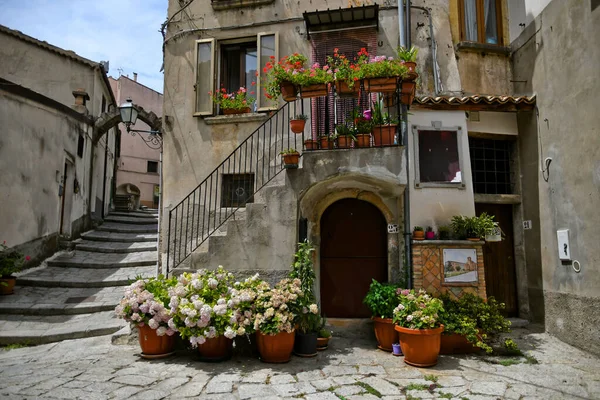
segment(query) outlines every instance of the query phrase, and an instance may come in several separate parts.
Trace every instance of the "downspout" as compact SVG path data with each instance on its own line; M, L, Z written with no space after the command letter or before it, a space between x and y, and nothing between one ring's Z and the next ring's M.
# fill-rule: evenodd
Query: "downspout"
M158 222L157 226L158 230L157 243L157 252L158 256L156 270L156 276L158 277L162 266L161 249L161 220L162 212L161 208L162 204L162 159L163 149L161 144L159 159L159 185L158 208ZM163 274L168 278L168 273Z
M103 178L103 186L102 205L101 216L103 220L105 216L106 189L107 169L107 168L108 146L110 133L110 129L109 129L106 134L105 143L104 165Z
M406 35L405 37L406 32L404 26L404 19L405 19L404 15L404 11L403 0L398 0L398 14L399 36L399 45L403 47L406 47Z

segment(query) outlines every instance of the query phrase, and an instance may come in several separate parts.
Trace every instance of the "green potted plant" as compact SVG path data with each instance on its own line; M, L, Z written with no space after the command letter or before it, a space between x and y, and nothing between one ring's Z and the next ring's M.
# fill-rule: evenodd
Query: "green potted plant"
M301 97L306 98L318 97L327 95L329 89L329 85L334 81L334 76L333 72L327 64L321 67L319 63L315 63L309 68L305 68L293 74L290 78L292 83L300 87L300 93Z
M438 238L441 240L449 240L451 231L450 227L446 225L443 225L438 227Z
M30 256L25 256L20 252L12 248L9 248L6 244L5 240L0 246L0 295L14 294L14 287L16 283L16 277L12 274L19 272L22 268L25 262L31 260Z
M298 114L290 119L290 128L294 133L299 134L303 132L305 127L306 122L308 118L307 115L303 114Z
M397 51L397 56L400 61L408 68L409 74L416 74L416 60L418 51L417 47L413 46L412 45L410 49L400 46Z
M353 129L349 126L345 124L341 124L336 126L336 134L337 136L338 148L350 148L353 141L357 140L354 135Z
M292 76L303 70L307 59L303 54L295 53L291 55L284 57L280 60L276 61L274 56L271 56L269 61L262 70L265 74L264 91L267 98L275 102L281 95L285 101L292 101L296 100L298 92L297 87L292 81Z
M372 127L372 123L370 118L362 117L355 120L355 135L357 147L370 147L370 142ZM365 114L370 117L370 113Z
M157 278L141 279L136 281L127 288L123 297L115 309L115 314L129 322L138 329L139 343L142 351L141 355L145 358L162 358L173 354L175 333L179 330L174 326L171 310L171 299L169 290L176 286L177 278L165 278L160 274Z
M494 216L491 216L484 212L479 216L468 217L462 215L454 216L452 219L451 226L454 233L459 239L466 239L474 241L484 240L486 235L494 232L496 226L494 222Z
M327 56L327 62L330 70L334 71L336 94L340 97L358 97L359 91L358 85L355 85L356 81L351 77L352 73L351 63L345 54L340 54L338 48L334 48L333 56Z
M246 87L241 87L235 92L231 93L227 93L226 89L222 88L214 93L210 92L209 93L214 103L220 107L224 115L248 113L255 99L252 97L248 97L248 93ZM254 94L254 92L250 92L250 94Z
M413 240L424 240L424 231L423 227L419 226L415 226L413 230Z
M392 351L392 344L398 342L398 334L394 331L393 315L394 309L398 304L397 285L391 284L382 284L373 279L368 292L363 301L371 311L375 334L378 344L378 348L390 352Z
M405 289L400 291L398 306L394 309L393 318L395 324L395 330L399 332L400 343L405 363L419 367L428 367L436 365L440 349L441 337L444 327L439 320L439 316L444 310L442 301L427 294L422 290L417 291Z
M362 80L365 91L372 92L395 92L397 89L398 81L406 76L408 69L401 61L395 58L383 56L371 56L365 48L362 48L357 54L357 60L354 64L350 66L351 71L350 78L355 81Z
M294 148L290 148L280 152L284 164L284 168L289 169L294 169L298 168L299 162L299 153Z
M387 146L395 144L395 140L399 119L389 117L389 114L383 112L382 96L378 96L377 101L372 103L372 130L371 132L374 140L374 144L376 147L381 146Z
M498 303L492 296L486 300L471 293L465 293L459 300L446 293L439 297L444 302L444 310L440 314L440 321L445 327L441 342L440 354L457 354L474 352L482 349L489 353L493 351L487 342L493 336L499 333L510 332L510 321L504 318L501 311L505 308L503 303Z
M326 328L326 325L327 321L325 316L321 317L321 321L318 333L317 342L317 350L320 351L327 349L329 341L330 341L332 334L332 332Z

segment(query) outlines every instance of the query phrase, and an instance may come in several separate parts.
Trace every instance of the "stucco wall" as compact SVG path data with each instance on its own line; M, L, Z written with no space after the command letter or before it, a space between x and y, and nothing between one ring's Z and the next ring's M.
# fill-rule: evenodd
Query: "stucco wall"
M433 226L435 231L441 225L448 225L453 215L475 215L474 202L466 120L464 111L420 111L414 110L409 117L409 161L410 165L409 174L409 181L411 209L410 213L412 226ZM442 125L441 129L458 127L462 128L458 135L460 149L459 150L461 169L461 176L464 187L433 188L429 187L415 188L415 145L412 130L412 126L421 126L433 128L432 121L441 121Z
M600 10L591 11L590 2L577 0L553 0L513 44L515 80L522 81L517 87L520 92L537 92L539 115L536 124L525 118L519 120L519 125L530 135L540 136L536 148L529 146L529 157L537 157L534 150L542 160L551 156L552 162L547 173L539 172L540 162L536 163L538 187L523 187L525 197L539 190L539 214L542 270L547 330L567 342L600 354L600 338L591 327L600 324L600 253L596 250L600 235L600 217L597 211L600 201L600 162L597 150L600 146L600 137L597 125L597 96L600 78L600 49L596 42L599 36ZM558 257L556 233L558 229L570 229L571 257L581 263L581 273L576 273L570 263L561 263ZM555 62L560 59L568 62Z

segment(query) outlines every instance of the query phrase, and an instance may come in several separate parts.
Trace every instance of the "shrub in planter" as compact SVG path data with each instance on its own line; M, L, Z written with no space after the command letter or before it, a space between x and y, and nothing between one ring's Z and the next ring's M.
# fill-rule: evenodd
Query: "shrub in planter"
M438 236L440 240L449 240L451 231L450 227L449 227L445 225L438 227Z
M22 268L23 264L31 259L29 256L25 256L20 252L7 246L5 240L0 246L0 294L4 295L13 293L16 282L16 277L13 276L14 273L19 272Z
M392 351L392 344L398 342L398 335L394 328L393 320L392 320L395 307L398 305L399 299L397 293L398 288L397 285L380 283L373 279L368 292L363 302L370 309L374 323L375 336L378 342L378 348L387 351Z
M451 226L456 237L460 239L474 239L483 240L487 234L492 234L495 230L496 226L494 222L494 216L487 215L485 212L478 216L469 217L461 215L454 216L452 219Z
M115 311L117 316L129 322L139 329L139 341L142 351L142 356L154 358L171 354L174 347L174 335L177 330L173 324L171 312L169 308L169 289L175 286L176 282L175 278L166 279L160 274L158 278L153 278L138 280L126 288L124 295Z
M444 309L442 301L427 294L422 290L417 291L405 289L399 292L400 303L394 310L394 317L395 329L399 332L401 347L405 357L404 362L412 366L424 367L436 365L441 343L441 334L445 327L440 323L439 316Z

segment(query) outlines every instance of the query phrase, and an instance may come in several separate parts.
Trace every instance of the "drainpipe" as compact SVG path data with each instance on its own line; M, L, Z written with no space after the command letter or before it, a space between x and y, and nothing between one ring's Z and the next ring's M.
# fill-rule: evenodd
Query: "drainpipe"
M404 21L405 23L403 0L398 0L398 14L399 36L399 45L403 47L406 47L405 26Z
M162 160L163 150L161 145L159 159L159 184L158 209L158 220L157 227L158 231L157 242L157 252L158 256L156 270L156 276L159 275L162 267L161 248L161 235L162 203L162 185L163 181L162 170ZM163 271L165 276L168 278L168 274L167 271Z
M102 205L101 216L103 220L105 216L105 212L106 190L107 168L108 146L109 140L110 130L106 133L105 144L104 164L103 179L103 186Z

